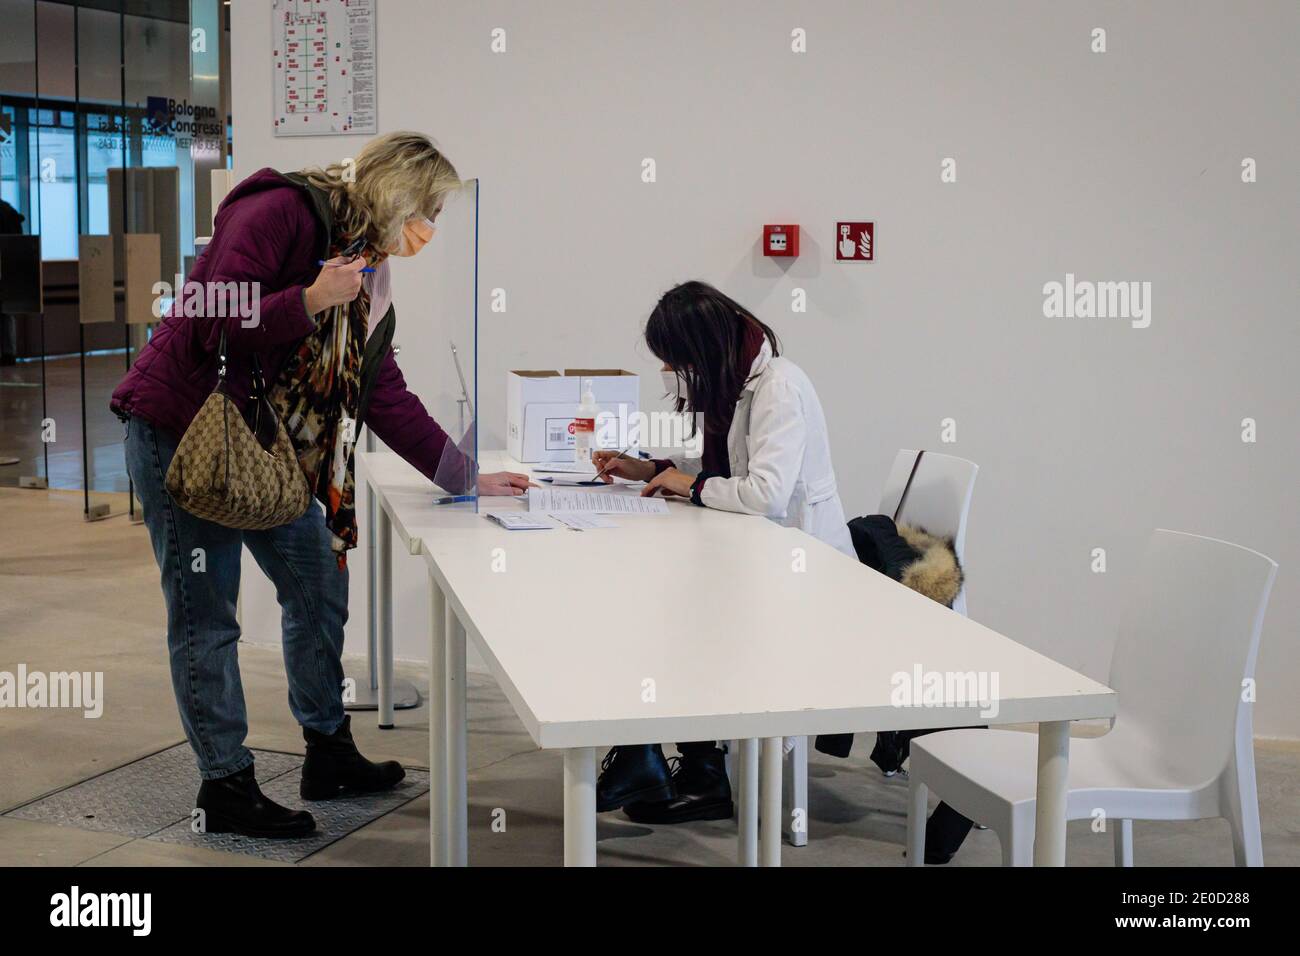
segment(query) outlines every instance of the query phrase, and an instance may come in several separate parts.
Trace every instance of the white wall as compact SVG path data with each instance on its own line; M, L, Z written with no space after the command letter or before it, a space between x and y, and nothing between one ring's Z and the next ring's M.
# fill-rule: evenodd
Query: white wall
M483 179L481 290L507 289L508 313L482 312L480 364L484 446L502 443L505 368L620 364L649 376L641 398L654 408L658 375L637 333L659 292L692 276L713 281L777 328L789 354L813 376L827 410L842 495L849 514L871 513L895 450L924 445L981 463L967 548L972 616L1060 660L1104 679L1120 592L1153 526L1188 530L1245 543L1281 563L1259 662L1258 734L1300 736L1300 610L1293 569L1300 558L1296 490L1297 210L1295 95L1300 8L1291 2L1118 4L774 2L610 3L582 0L527 3L382 0L378 15L380 126L429 131L466 175ZM276 140L271 136L269 14L260 3L237 2L233 14L235 173L331 161L358 148L353 138ZM443 356L446 318L428 308L439 274L421 263L395 269L402 365L417 392L434 395L435 414L451 414L451 384ZM1044 318L1042 286L1070 271L1082 279L1151 281L1154 319L1145 330L1121 320ZM399 561L399 654L422 655L423 585L414 562ZM839 265L832 260L835 219L876 221L877 262ZM805 251L788 269L756 254L763 222L799 222ZM250 636L275 640L274 615L245 603ZM1108 30L1108 53L1089 52L1091 28ZM1258 443L1240 441L1242 418L1258 419ZM1259 182L1241 183L1240 161L1258 160ZM942 158L957 159L958 182L940 183ZM808 53L790 53L790 31L806 29ZM792 288L807 289L808 312L791 314ZM506 29L508 53L490 52L490 30ZM642 158L657 160L658 182L640 182ZM940 421L957 420L957 443L941 444ZM1091 572L1091 550L1106 548L1108 573Z

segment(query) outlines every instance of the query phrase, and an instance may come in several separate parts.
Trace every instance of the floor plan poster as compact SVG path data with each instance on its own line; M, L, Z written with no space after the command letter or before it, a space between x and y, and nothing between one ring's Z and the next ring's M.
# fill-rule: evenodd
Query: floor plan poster
M282 136L377 133L375 0L272 0L272 36L273 40L275 135Z

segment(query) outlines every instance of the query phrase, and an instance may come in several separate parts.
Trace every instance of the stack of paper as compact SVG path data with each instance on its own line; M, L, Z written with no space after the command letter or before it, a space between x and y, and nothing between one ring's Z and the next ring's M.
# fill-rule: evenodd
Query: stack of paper
M557 527L554 523L544 516L518 511L509 511L507 512L495 512L485 513L485 517L499 524L508 530L549 530Z
M541 463L531 466L532 472L540 474L560 474L591 477L595 476L596 470L591 461L581 463L573 462L553 462Z
M551 487L528 489L529 512L555 515L576 513L583 514L628 514L661 515L670 513L667 502L657 497L645 497L632 493Z
M560 513L551 516L572 530L583 531L597 529L613 528L617 525L606 516L595 514Z

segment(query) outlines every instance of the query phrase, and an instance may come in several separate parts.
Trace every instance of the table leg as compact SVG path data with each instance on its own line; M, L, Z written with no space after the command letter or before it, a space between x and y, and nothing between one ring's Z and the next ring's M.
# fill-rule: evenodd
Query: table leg
M808 736L795 736L793 749L786 753L783 762L783 833L788 833L791 846L800 847L808 844Z
M430 668L428 701L429 707L430 825L431 866L446 866L450 863L448 812L450 801L450 776L448 763L446 725L448 697L446 675L448 637L446 631L446 600L437 582L430 578Z
M564 863L566 867L596 867L596 761L594 748L573 748L564 752Z
M378 693L378 726L382 729L391 729L394 725L393 678L394 655L393 642L392 559L392 530L391 519L382 507L377 507L377 537L375 553L371 557L377 568L376 576L379 595L379 625L377 635Z
M467 819L467 713L466 690L466 631L447 602L445 619L446 649L446 755L449 784L449 797L447 817L449 832L449 865L466 867L468 854Z
M782 775L783 737L762 739L761 749L760 864L766 867L780 867L781 851Z
M924 861L925 838L927 818L928 786L922 782L914 774L909 777L909 798L907 828L907 852L906 867L923 867Z
M1133 845L1132 841L1133 829L1133 819L1111 820L1114 834L1115 862L1116 867L1133 867Z
M756 867L758 862L759 778L759 740L754 738L735 741L738 748L737 796L738 818L738 862L741 867Z
M367 509L367 544L368 550L367 573L367 663L368 689L378 708L378 668L377 659L378 633L380 626L381 600L391 601L391 592L385 596L380 594L378 561L377 563L378 514L380 510L377 493L368 483L366 487ZM367 451L371 450L374 441L372 433L367 429ZM359 687L357 697L362 697Z
M1069 721L1052 721L1039 724L1038 745L1036 815L1033 860L1035 866L1064 866L1066 849L1066 814L1068 791Z

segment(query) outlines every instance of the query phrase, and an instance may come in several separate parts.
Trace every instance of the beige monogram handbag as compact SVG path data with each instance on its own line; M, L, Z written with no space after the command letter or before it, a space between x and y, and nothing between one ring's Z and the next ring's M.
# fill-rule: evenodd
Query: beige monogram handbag
M218 383L183 434L166 474L166 488L178 505L195 516L231 528L253 530L273 528L297 520L310 506L311 493L285 428L267 398L259 361L254 356L253 389L248 422L226 391L226 338L223 330L219 347Z

